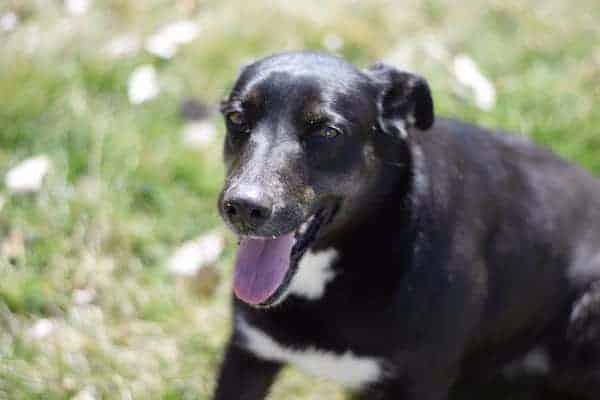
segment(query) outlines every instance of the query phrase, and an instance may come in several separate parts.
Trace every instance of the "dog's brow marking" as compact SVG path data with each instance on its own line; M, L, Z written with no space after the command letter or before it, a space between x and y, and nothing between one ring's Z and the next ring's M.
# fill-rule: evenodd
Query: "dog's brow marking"
M316 376L335 381L345 386L353 388L359 388L365 385L376 382L382 378L384 373L381 361L375 358L357 356L350 351L340 354L329 351L324 351L311 347L302 350L285 347L260 330L252 326L242 317L238 315L237 322L237 328L244 340L242 344L245 348L260 358L292 364L304 371Z
M288 294L294 294L312 300L320 299L324 294L326 285L335 277L335 273L331 267L332 263L338 258L338 253L336 249L331 248L325 250L314 252L310 250L304 254L299 263L297 272L293 278L288 289Z

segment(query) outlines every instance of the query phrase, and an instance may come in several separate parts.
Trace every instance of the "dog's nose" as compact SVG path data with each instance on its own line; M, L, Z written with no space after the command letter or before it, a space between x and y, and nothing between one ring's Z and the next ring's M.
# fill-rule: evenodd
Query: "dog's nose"
M249 192L245 193L233 193L225 198L223 202L223 209L227 217L231 223L243 232L251 231L257 229L267 221L271 215L272 211L272 201L267 195L254 192Z

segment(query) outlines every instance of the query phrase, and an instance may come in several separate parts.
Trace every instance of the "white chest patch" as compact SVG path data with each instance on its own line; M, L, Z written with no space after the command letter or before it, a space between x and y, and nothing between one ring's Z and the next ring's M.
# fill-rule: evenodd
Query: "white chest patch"
M335 277L335 273L331 267L332 263L338 258L338 253L335 249L332 248L316 252L308 250L300 260L297 270L287 290L287 294L294 294L312 300L320 299L324 294L326 285Z
M351 388L359 388L367 384L376 382L383 377L383 371L382 364L378 359L366 357L357 357L350 350L340 355L330 351L323 351L313 348L300 350L284 347L263 332L252 326L242 318L238 316L237 327L245 340L244 345L249 351L261 358L291 364L310 374L330 380Z

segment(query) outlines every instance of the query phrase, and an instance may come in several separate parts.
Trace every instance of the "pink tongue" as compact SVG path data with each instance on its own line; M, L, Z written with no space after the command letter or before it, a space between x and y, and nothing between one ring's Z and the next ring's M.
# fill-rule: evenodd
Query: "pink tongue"
M259 304L264 302L275 293L278 287L282 284L290 265L290 256L294 241L294 234L290 233L274 239L258 239L246 238L242 239L238 250L234 276L234 291L237 297L250 304Z

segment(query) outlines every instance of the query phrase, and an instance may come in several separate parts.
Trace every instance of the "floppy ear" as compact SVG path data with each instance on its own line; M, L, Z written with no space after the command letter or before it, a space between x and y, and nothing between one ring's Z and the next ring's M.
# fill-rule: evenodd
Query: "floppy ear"
M394 136L405 138L407 134L406 127L413 126L421 130L428 130L434 123L434 107L429 87L425 79L417 75L402 71L382 63L376 63L364 71L375 83L379 89L378 103L380 127L387 133Z

